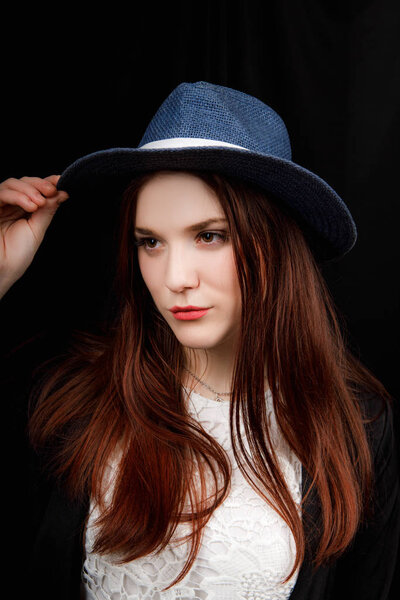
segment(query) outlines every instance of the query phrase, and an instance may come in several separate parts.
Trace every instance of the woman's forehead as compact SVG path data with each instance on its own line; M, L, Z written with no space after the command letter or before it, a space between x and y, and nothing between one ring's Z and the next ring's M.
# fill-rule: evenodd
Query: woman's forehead
M216 193L200 178L184 172L176 173L158 173L143 185L138 195L136 207L136 223L139 228L150 229L156 222L161 225L165 222L180 222L185 229L195 226L199 222L211 219L226 218Z

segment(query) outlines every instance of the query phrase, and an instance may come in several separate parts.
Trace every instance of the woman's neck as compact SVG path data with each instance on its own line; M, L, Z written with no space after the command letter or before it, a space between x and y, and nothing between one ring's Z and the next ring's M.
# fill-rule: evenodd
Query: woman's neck
M232 392L232 380L234 364L234 357L231 353L213 348L212 351L207 350L208 360L204 352L191 349L191 351L187 353L185 366L191 373L184 369L182 383L187 387L208 398L215 398L215 394L211 389L218 393ZM222 397L229 399L229 396ZM193 378L192 374L197 376ZM200 379L202 383L197 380Z
M202 396L207 398L214 399L217 394L225 394L233 391L233 381L234 357L225 355L215 355L211 356L209 351L208 365L204 356L198 354L194 357L192 352L191 360L187 360L182 375L182 384L187 388L193 390ZM223 395L222 398L229 400L231 396ZM265 370L265 379L266 377L266 368ZM202 380L199 383L198 379Z

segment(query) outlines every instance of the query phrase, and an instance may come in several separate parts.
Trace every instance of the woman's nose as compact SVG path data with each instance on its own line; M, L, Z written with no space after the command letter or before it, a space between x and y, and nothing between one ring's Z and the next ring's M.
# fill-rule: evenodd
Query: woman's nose
M165 271L165 285L172 291L177 292L188 287L197 287L199 280L196 265L192 253L183 247L183 245L178 245L169 249Z

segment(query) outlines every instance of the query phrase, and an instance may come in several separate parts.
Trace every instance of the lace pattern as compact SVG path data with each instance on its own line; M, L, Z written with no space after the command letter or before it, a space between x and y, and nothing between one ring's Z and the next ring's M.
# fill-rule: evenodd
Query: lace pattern
M92 552L95 535L94 519L98 516L96 508L92 506L86 533L86 556L82 573L85 600L287 600L297 580L298 569L286 584L280 583L289 573L293 565L295 554L295 545L291 531L283 520L248 483L237 466L233 453L229 428L229 402L220 403L192 392L188 399L190 412L210 435L214 436L227 452L232 464L231 490L224 502L216 509L205 527L202 545L199 553L191 569L184 579L169 590L163 591L181 571L188 555L189 543L172 544L160 554L152 554L123 565L113 564L112 556L100 556ZM300 513L301 491L301 463L291 451L279 431L275 418L270 390L266 394L267 407L273 442L289 489ZM188 524L181 524L177 529L176 535L188 532ZM108 484L112 484L112 468L110 468Z

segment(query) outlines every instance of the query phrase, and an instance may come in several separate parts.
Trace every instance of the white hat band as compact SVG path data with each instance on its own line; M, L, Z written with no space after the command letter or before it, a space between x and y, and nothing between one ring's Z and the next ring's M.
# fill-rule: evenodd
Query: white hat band
M153 141L142 145L139 149L173 148L186 147L211 146L217 146L230 147L242 149L249 151L247 148L237 145L217 140L201 138L181 137L171 138Z

